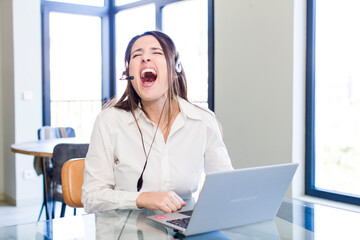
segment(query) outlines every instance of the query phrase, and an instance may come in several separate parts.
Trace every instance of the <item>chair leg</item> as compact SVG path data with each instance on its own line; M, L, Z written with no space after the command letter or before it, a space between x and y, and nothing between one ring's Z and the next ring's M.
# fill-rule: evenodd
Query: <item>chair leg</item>
M38 221L39 221L41 217L43 209L44 209L45 204L43 203L39 214L37 222Z
M76 216L76 208L74 208L74 216Z
M52 201L52 219L56 218L55 217L55 211L56 201Z
M61 218L64 217L65 213L66 204L64 203L62 203L61 212L60 216Z

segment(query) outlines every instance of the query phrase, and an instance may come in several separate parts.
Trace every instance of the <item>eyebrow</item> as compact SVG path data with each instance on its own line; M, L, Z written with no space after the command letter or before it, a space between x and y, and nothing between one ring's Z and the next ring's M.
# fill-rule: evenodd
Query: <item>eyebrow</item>
M142 52L145 50L143 48L139 48L135 50L130 54L132 55L136 52ZM161 51L163 52L164 51L160 48L156 47L152 47L151 50L154 51L154 50Z
M159 50L163 52L163 49L155 47L154 47L150 49L153 50Z

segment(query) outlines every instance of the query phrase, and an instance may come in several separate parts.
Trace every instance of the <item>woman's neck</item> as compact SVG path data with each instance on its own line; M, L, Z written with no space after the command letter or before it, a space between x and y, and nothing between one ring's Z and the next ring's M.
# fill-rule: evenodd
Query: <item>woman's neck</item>
M142 101L142 103L141 103L143 111L146 113L147 117L151 120L156 124L158 124L161 116L163 122L165 116L168 116L168 113L169 109L165 106L167 101L167 100L165 97L164 99L160 99L156 101L148 102Z
M180 111L179 103L175 100L171 100L171 108L170 110L167 106L167 102L166 100L161 103L155 104L142 103L142 107L148 118L153 122L158 125L159 129L163 134L164 138L165 143L166 142L173 122L174 122L176 117ZM170 118L169 114L171 114ZM161 117L161 122L160 120Z

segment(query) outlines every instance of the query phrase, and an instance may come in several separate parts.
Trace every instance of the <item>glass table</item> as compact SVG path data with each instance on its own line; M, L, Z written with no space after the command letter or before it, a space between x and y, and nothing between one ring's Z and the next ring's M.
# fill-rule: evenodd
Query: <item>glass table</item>
M300 201L285 199L282 204L276 217L271 221L217 231L186 237L177 233L172 230L150 220L145 217L153 212L146 210L115 210L79 216L62 218L28 224L18 225L0 228L0 239L85 239L89 240L94 239L140 239L190 239L194 240L199 239L209 240L214 239L265 239L269 240L276 239L360 239L360 213L348 211Z

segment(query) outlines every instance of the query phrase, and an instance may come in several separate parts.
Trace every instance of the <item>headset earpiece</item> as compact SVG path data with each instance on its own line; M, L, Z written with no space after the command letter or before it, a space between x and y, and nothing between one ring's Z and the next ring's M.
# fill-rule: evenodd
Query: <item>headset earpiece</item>
M182 67L179 54L177 54L177 56L175 64L175 69L178 74L180 74L182 70Z

